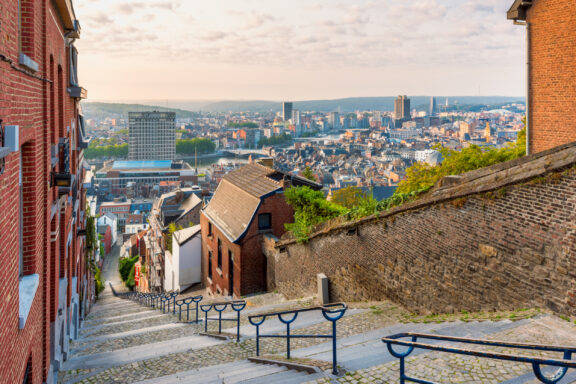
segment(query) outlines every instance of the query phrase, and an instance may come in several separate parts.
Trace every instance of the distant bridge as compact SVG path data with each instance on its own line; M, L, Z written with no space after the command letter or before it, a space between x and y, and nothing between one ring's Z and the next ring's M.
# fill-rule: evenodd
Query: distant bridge
M268 151L263 150L251 149L238 149L234 150L224 150L220 151L225 155L228 155L242 157L247 157L251 155L262 156L268 156L270 155Z

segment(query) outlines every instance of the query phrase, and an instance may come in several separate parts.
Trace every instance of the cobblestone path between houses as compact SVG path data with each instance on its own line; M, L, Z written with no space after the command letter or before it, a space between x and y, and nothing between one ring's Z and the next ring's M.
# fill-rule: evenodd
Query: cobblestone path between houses
M83 324L79 339L71 344L70 358L64 365L59 377L59 383L199 383L206 384L227 383L273 384L292 383L398 383L398 361L391 356L380 339L385 336L401 332L416 332L510 341L566 345L576 345L576 326L553 315L531 310L494 314L467 314L436 316L415 316L390 303L353 303L344 318L338 322L338 363L344 374L337 377L330 374L331 344L322 339L291 339L292 355L296 361L321 367L316 373L297 372L275 364L256 364L246 359L255 356L254 330L243 318L240 343L198 335L205 329L202 324L179 322L177 315L165 314L130 301L113 296L108 286ZM508 384L537 383L528 364L518 364L431 352L416 351L407 360L407 372L412 376L441 383L503 383ZM325 321L320 313L311 313L298 319L294 324L293 334L326 334L330 332L330 323ZM256 298L246 310L246 314L310 305L311 301L261 301ZM286 346L282 339L262 339L261 345L262 354L282 360ZM278 321L267 320L267 333L282 333L284 328ZM576 383L576 371L571 371L561 384ZM215 331L217 325L210 323L209 329ZM231 333L232 329L223 330Z

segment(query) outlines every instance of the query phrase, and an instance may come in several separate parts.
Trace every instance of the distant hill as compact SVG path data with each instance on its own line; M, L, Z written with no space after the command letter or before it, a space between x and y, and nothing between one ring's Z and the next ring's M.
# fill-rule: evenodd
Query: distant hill
M397 97L364 97L362 98L349 98L329 100L294 101L294 108L303 111L333 112L331 111L352 112L359 110L369 110L394 111L394 101ZM257 101L239 102L228 101L226 102L218 102L206 105L201 109L204 111L217 112L233 111L231 112L250 111L255 112L280 111L282 108L282 102ZM494 105L515 102L524 102L524 98L520 97L477 97L466 96L462 97L447 97L451 105L456 101L462 105ZM412 108L422 105L429 105L430 100L430 96L413 96L408 98L410 98ZM437 102L440 107L445 104L446 97L437 97Z
M127 104L113 103L91 102L83 102L82 107L84 114L89 117L104 118L104 117L123 118L128 118L128 112L152 111L169 112L175 112L177 118L191 118L197 115L197 113L192 111L180 109L168 108L157 106L152 106L140 104Z
M187 101L170 102L182 109L177 109L153 106L154 101L143 101L144 104L131 104L97 103L83 102L83 108L88 113L124 114L126 117L128 111L148 110L153 109L161 111L175 111L179 117L186 118L194 115L193 112L257 112L261 113L282 111L282 103L277 101L253 100L255 101L229 101L207 102ZM351 112L359 110L366 110L393 111L395 97L359 97L327 100L294 101L294 108L303 111L332 112L332 111ZM448 100L451 106L456 102L460 105L501 105L514 102L524 103L524 97L480 96L449 96ZM409 96L412 108L426 109L430 101L430 96ZM445 104L446 96L437 96L437 103L440 107ZM157 101L158 105L164 102Z

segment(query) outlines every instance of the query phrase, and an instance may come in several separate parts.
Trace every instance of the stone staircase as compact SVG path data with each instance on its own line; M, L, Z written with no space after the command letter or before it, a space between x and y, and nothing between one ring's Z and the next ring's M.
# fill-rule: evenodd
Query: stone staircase
M312 373L290 369L281 364L263 364L247 360L255 355L254 328L245 321L245 315L297 307L307 303L295 301L253 300L259 304L248 307L242 314L241 339L239 343L199 335L204 329L204 325L178 321L178 316L151 309L131 301L117 297L107 288L82 326L79 339L71 344L71 357L63 366L59 379L60 383L200 383L204 384L259 383L265 384L332 383L398 383L398 361L389 354L380 339L384 336L402 332L415 332L454 336L552 344L576 345L576 326L549 314L516 321L515 315L495 321L444 320L411 322L403 310L389 303L381 303L377 307L357 303L338 324L338 364L346 374L336 377L327 370L316 368ZM530 366L421 351L415 351L407 361L407 368L413 376L442 383L503 383L508 384L535 383ZM293 339L292 344L292 356L299 363L320 367L331 362L331 344L321 339ZM302 313L293 327L294 333L325 333L330 325L323 318L312 313ZM260 345L267 358L281 358L286 349L282 339L263 339ZM280 322L268 319L262 331L268 333L282 333L285 328ZM576 382L576 372L570 372L561 384Z
M150 384L154 383L163 384L183 383L192 384L234 384L238 383L249 384L293 384L306 382L324 377L326 374L320 373L311 374L289 369L285 367L274 364L258 364L245 360L234 362L235 363L224 364L193 370L172 375L139 382L138 384Z

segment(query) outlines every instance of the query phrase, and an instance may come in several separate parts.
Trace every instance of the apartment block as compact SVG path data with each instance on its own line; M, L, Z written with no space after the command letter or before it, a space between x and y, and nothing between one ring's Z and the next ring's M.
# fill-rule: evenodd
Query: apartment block
M2 267L0 274L0 377L0 383L52 383L56 381L55 372L67 357L70 340L76 338L80 322L90 309L95 297L93 277L85 252L86 200L82 182L86 171L83 165L83 150L87 145L79 102L88 94L79 84L77 66L79 57L74 43L80 36L80 25L76 18L71 1L55 0L0 0L0 21L2 36L0 40L0 260Z
M175 139L176 129L174 112L129 112L129 160L173 160L175 157Z

